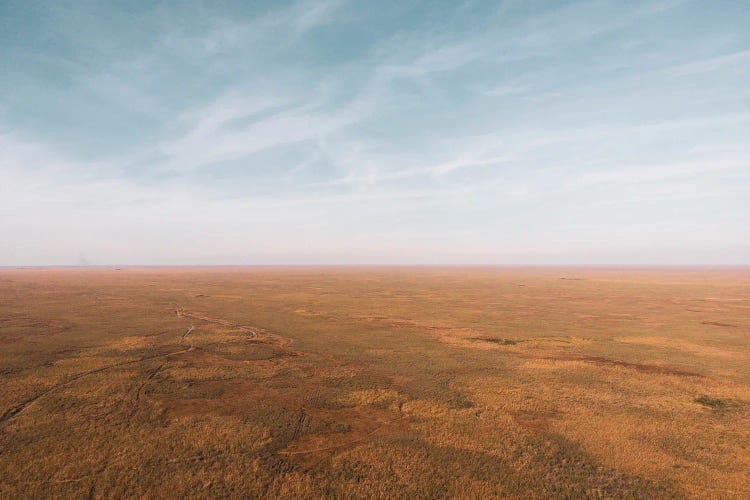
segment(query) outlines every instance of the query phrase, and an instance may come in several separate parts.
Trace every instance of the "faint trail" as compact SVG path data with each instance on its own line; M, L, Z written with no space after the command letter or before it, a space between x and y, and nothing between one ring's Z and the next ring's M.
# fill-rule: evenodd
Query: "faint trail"
M252 339L254 339L258 337L257 329L253 327L238 325L226 320L220 318L216 318L201 314L187 311L178 306L179 307L175 307L175 312L178 318L182 317L194 319L224 326L230 328L235 328L240 330Z
M295 455L300 455L313 453L333 450L341 448L345 448L365 441L381 430L390 425L405 418L406 416L402 415L385 424L378 427L362 437L341 444L318 448L305 450L282 451L278 451L277 454L290 456Z
M45 396L82 378L116 368L142 362L153 359L166 358L193 351L198 348L188 341L188 347L172 352L147 356L94 369L77 374L65 381L54 385L15 406L8 409L0 416L0 425L13 419L24 412L32 404ZM256 339L258 335L255 328L237 325L225 320L184 311L181 307L175 305L175 313L178 318L186 317L241 330L252 339ZM181 335L181 342L186 342L188 336L195 330L193 324ZM146 382L153 378L156 374L155 372Z
M70 385L72 383L82 378L116 368L129 365L143 362L152 359L165 358L193 351L197 348L191 342L187 348L172 352L142 357L137 359L113 364L80 373L75 375L63 382L54 385L4 412L0 417L0 425L13 419L22 413L35 402L54 391ZM163 368L164 362L147 379L139 388L138 392ZM182 343L195 328L192 324L189 329L181 336ZM141 398L138 394L137 400Z
M189 329L181 336L182 340L184 341L187 336L194 330L194 326L192 324Z
M296 440L300 435L303 428L304 424L307 419L307 416L303 407L300 411L300 415L297 421L296 427L293 433L291 440L292 441Z
M36 401L58 389L65 387L82 378L116 368L128 365L139 363L147 360L167 357L191 351L195 348L191 346L190 348L174 352L149 356L137 359L106 366L80 373L75 375L63 382L54 385L38 394L7 410L0 417L0 424L9 421L20 414Z
M167 361L165 361L151 371L147 377L135 391L135 395L133 399L131 410L128 416L129 419L134 415L136 411L141 399L142 399L144 390L150 381L154 379L156 375L160 372L167 363Z
M210 454L201 454L183 457L167 459L168 458L152 458L146 463L139 463L138 465L128 466L122 469L126 471L139 471L145 468L153 468L162 466L165 464L171 464L185 462L200 462L221 457L229 457L233 456L246 457L246 453L242 452L221 452ZM19 484L28 485L53 484L61 484L74 483L93 479L109 468L122 464L125 460L134 458L132 456L122 455L106 463L90 473L70 478L46 479L18 482L10 482L0 479L0 483L9 486L15 486Z

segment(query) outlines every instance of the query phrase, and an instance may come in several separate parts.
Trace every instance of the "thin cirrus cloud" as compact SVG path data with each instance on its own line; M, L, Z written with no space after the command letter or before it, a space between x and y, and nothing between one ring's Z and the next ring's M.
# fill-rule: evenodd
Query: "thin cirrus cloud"
M55 264L631 264L746 264L750 249L746 200L750 198L750 33L750 6L722 1L720 8L693 1L629 2L380 2L306 1L211 4L114 4L95 2L3 2L0 56L5 71L0 83L0 265Z

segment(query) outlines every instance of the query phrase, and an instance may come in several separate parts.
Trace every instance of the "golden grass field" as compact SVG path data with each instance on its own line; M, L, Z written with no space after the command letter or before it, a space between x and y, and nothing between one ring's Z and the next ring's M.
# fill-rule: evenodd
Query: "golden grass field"
M224 496L241 497L680 498L750 498L750 270L672 270L448 268L227 268L125 269L4 269L0 273L0 497Z

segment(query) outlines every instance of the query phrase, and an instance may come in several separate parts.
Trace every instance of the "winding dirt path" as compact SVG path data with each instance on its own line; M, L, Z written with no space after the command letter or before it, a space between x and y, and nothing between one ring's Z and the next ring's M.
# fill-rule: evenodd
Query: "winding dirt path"
M186 311L179 306L175 308L175 312L178 318L183 317L220 325L230 328L235 328L240 330L252 339L256 339L258 337L257 328L235 324L227 320L216 318L198 313Z
M40 399L55 391L68 386L77 380L113 369L154 359L167 358L196 350L198 348L188 341L188 337L195 329L193 324L179 338L182 343L187 343L188 347L172 352L141 357L137 359L113 364L79 373L62 382L56 384L23 401L19 404L8 409L0 416L0 425L9 421L20 415L30 406ZM238 325L226 320L184 310L181 306L175 305L174 310L177 317L198 320L240 330L252 340L257 339L258 335L257 329L253 327ZM163 363L157 370L151 373L138 390L138 395L148 382L163 368ZM279 336L277 340L281 344L288 344L292 342Z
M57 390L64 388L76 381L86 377L113 369L154 359L167 358L195 350L197 348L190 342L187 348L167 353L146 356L133 360L113 364L79 373L71 377L67 380L54 385L35 395L29 398L17 405L6 410L0 417L0 425L9 421L17 417L38 400ZM140 399L140 392L145 386L162 368L166 362L161 364L157 370L150 374L144 383L138 388L137 399ZM192 324L189 329L181 335L181 342L185 342L189 334L195 329Z
M116 363L76 374L63 382L58 383L31 397L4 412L0 417L0 426L17 417L37 401L55 391L66 387L83 378L117 368L156 359L164 359L161 363L149 372L147 378L136 388L132 404L131 418L142 398L146 387L167 364L170 357L193 351L201 348L194 345L188 338L195 329L193 324L181 335L180 342L188 347L171 352L146 356L137 359ZM175 306L175 313L178 318L188 318L238 329L248 336L251 341L258 338L257 328L234 324L229 321L200 314L185 311L179 306ZM99 475L116 462L108 460L96 470L88 474L72 478L66 478L28 482L23 484L62 483L71 483L83 481ZM268 334L282 346L287 346L291 345L291 340L275 335ZM167 462L172 462L184 460L203 460L205 456L199 455L182 459L174 459ZM306 417L303 411L298 427L295 433L299 433ZM203 347L217 344L211 343Z
M165 360L149 373L147 377L140 385L136 390L133 399L131 403L131 408L128 417L129 418L133 417L143 396L145 389L149 382L155 378L158 373L162 370L167 363L167 361Z
M74 382L88 376L104 372L113 369L154 359L169 357L192 351L196 348L191 345L187 349L183 349L168 353L153 355L114 364L87 371L74 375L65 381L54 385L13 407L5 411L0 417L0 424L4 423L16 417L21 414L30 406L35 402L47 395L57 390L68 386Z

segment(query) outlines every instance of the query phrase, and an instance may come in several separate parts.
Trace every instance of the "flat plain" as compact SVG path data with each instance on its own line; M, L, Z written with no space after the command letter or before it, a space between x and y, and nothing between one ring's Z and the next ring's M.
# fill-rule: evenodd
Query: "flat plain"
M239 497L686 498L750 498L750 269L416 268L101 268L97 269L2 269L0 273L0 492L3 498L64 496Z

